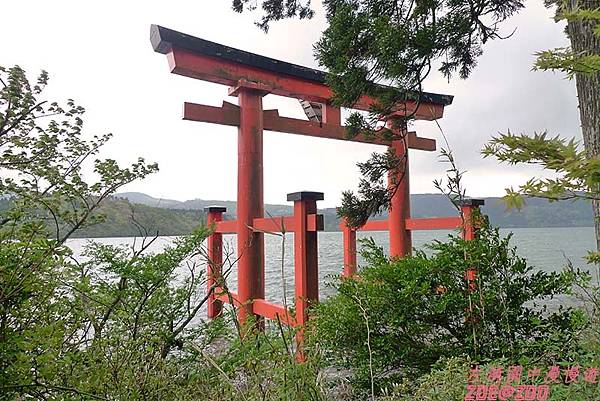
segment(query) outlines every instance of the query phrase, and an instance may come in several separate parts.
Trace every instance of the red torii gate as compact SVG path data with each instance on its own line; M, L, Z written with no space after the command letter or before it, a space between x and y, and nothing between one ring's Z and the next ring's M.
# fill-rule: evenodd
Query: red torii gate
M222 108L185 102L183 119L238 127L238 166L237 221L223 221L222 216L226 209L218 206L207 208L209 224L215 224L215 231L208 240L209 259L208 284L212 289L216 277L220 277L222 261L222 233L237 233L238 294L224 294L218 287L209 300L208 315L213 318L221 313L222 302L232 301L240 306L238 315L242 324L250 314L279 320L288 324L302 326L307 320L306 310L310 302L318 300L318 288L317 231L324 229L322 216L317 214L316 202L323 199L323 194L315 192L300 192L289 194L287 199L294 202L294 216L264 219L263 188L263 130L342 140L348 140L390 146L405 160L405 175L393 197L388 221L370 221L359 230L387 230L390 234L390 255L398 258L409 253L412 247L411 230L462 228L465 238L473 238L473 227L469 218L453 217L425 219L411 219L408 166L408 148L429 151L436 150L435 140L419 137L413 132L405 132L406 140L387 141L362 135L349 139L341 122L340 109L331 105L332 90L326 85L324 72L243 51L205 40L152 24L150 39L155 51L167 55L171 73L229 86L229 95L238 97L238 106L223 101ZM295 314L278 305L266 301L264 281L264 232L284 232L294 232L295 296ZM390 119L409 115L422 120L434 120L443 117L444 107L452 103L452 96L428 93L422 93L419 102L408 101L401 105ZM301 100L310 121L278 116L278 110L263 110L262 97L269 93ZM342 224L344 235L344 275L352 275L356 270L356 231ZM359 110L368 110L375 100L363 95L352 108ZM470 216L473 209L481 205L482 201L468 200L462 206L464 216Z

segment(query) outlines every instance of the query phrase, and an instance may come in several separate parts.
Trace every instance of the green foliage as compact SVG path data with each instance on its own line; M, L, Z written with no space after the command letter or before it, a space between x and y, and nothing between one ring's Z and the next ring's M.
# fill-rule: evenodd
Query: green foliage
M600 157L589 157L585 150L581 149L574 139L568 141L558 136L549 139L546 133L536 134L532 137L525 135L514 135L510 132L491 139L481 152L485 157L494 157L501 161L512 165L521 164L536 165L558 174L557 178L532 178L516 190L508 189L505 199L509 207L521 207L524 203L523 197L536 197L545 198L553 201L569 199L584 199L595 200L600 199L600 194L597 189L600 182Z
M600 55L590 54L581 54L575 53L569 48L557 48L552 50L547 50L536 53L537 58L534 66L534 70L551 70L563 72L570 80L577 74L591 74L600 71Z
M313 364L297 365L292 352L286 347L294 333L247 335L242 341L237 334L235 321L223 318L207 324L199 317L207 301L207 285L204 274L207 257L203 244L210 230L202 228L155 253L147 251L157 237L146 237L160 221L161 212L131 214L130 204L110 198L123 185L157 170L156 165L148 165L141 159L130 167L121 169L113 160L94 159L109 135L86 140L83 134L83 109L70 100L65 107L40 99L48 78L46 73L41 74L36 85L31 85L22 68L9 69L0 68L0 244L0 400L32 399L47 400L172 400L319 400L322 396ZM64 243L78 232L89 235L95 223L123 224L128 216L143 238L131 247L89 244L83 257L74 254ZM86 163L91 164L97 179L90 184L86 179Z
M594 123L593 111L582 114L584 128L583 135L589 149L583 151L574 139L568 141L559 137L548 138L546 133L536 134L532 137L525 135L514 135L509 132L491 140L482 151L484 157L494 156L500 161L514 165L519 164L528 164L537 165L552 173L553 178L532 178L516 189L508 187L504 200L508 207L523 208L526 197L544 198L553 201L569 199L578 200L591 200L593 207L597 210L600 197L600 157L594 153L597 140L590 130ZM600 55L596 54L593 41L600 39L600 9L586 9L578 7L578 2L560 1L546 1L548 6L558 5L555 19L569 21L567 33L584 32L587 39L578 39L586 43L573 43L573 47L585 50L577 53L570 48L562 48L540 52L534 68L540 70L558 70L566 74L569 79L579 76L583 85L590 85L585 78L591 78L600 72ZM580 101L589 103L582 103L580 108L586 109L593 104L594 99L580 94ZM591 263L599 263L600 253L590 252L587 260ZM599 223L596 221L597 233Z
M131 203L124 199L110 197L102 201L96 210L97 214L102 217L101 221L80 228L72 234L70 238L128 237L141 237L157 235L163 236L190 235L205 219L204 213L200 210L173 209L154 207ZM10 199L0 199L0 213L11 208L12 203ZM51 231L54 227L50 221L46 221L46 228Z
M83 109L70 99L65 106L42 99L42 93L48 81L48 73L42 72L34 85L30 83L24 70L17 66L11 68L0 68L0 196L10 199L9 207L0 210L0 340L0 380L2 397L8 397L15 391L42 399L48 389L64 390L66 394L74 394L64 378L73 372L56 368L58 361L71 356L63 346L75 338L74 334L84 335L88 330L85 326L80 326L81 316L74 311L71 303L72 295L66 286L75 276L69 261L72 257L71 251L64 246L65 241L77 230L100 219L95 213L101 202L121 187L156 170L156 165L146 165L142 158L128 168L120 168L114 160L106 159L91 160L110 136L106 135L86 140L83 134ZM92 184L84 179L83 170L89 160L97 178Z
M294 352L288 348L293 341L294 331L269 329L266 333L243 330L244 338L239 337L234 318L224 317L206 324L200 317L207 299L204 273L206 260L205 250L202 245L209 231L203 228L191 236L178 239L158 253L146 252L152 242L143 241L137 249L91 243L85 252L86 262L53 264L53 268L62 267L54 276L53 287L44 282L45 306L33 316L23 305L11 318L11 331L3 332L4 340L0 345L3 358L0 379L0 399L12 400L19 397L42 399L197 400L323 400L323 393L313 358L305 364L296 364Z
M135 203L129 204L120 199L114 200L108 199L99 207L99 212L105 216L104 221L77 231L74 236L79 237L135 236L140 234L136 222L151 235L158 231L161 235L188 235L203 219L202 208L190 205L190 209L174 209L169 206L163 207L151 207ZM523 227L587 227L592 225L593 214L589 202L557 202L549 203L543 199L529 199L522 210L505 208L499 197L486 197L482 210L489 218L493 225L504 228ZM413 218L424 218L456 214L456 208L447 198L458 199L455 184L456 180L454 175L451 179L439 180L440 188L445 194L411 194L411 214ZM340 220L334 207L318 210L324 217L324 232L340 231ZM265 215L281 216L293 213L292 207L284 205L265 205ZM234 205L229 208L225 218L235 219L235 202L229 202ZM381 215L383 219L387 218L387 211L384 210ZM0 210L4 204L0 199Z
M338 217L345 218L349 227L359 227L365 224L369 217L379 214L386 210L395 191L393 187L388 187L387 181L382 178L389 172L403 177L405 169L406 157L402 158L398 157L393 149L390 148L387 152L381 154L377 153L373 153L370 160L365 163L359 163L358 166L362 176L359 182L359 198L350 191L343 192L342 197L342 204L337 210Z
M328 25L321 38L315 46L315 54L319 62L329 71L328 82L334 91L333 103L343 106L351 106L363 95L368 95L377 100L368 117L354 112L347 121L348 131L352 136L361 133L369 135L389 134L389 130L377 130L377 122L409 100L421 101L423 80L430 74L433 65L439 64L439 71L449 79L456 74L466 79L474 67L486 41L500 38L499 24L519 11L525 5L521 0L501 1L457 1L453 0L408 2L393 0L324 0ZM390 196L394 189L385 189L385 172L380 168L383 155L378 155L359 166L362 176L357 195L349 191L344 193L339 214L347 219L353 227L359 226L370 217L389 208ZM539 52L534 69L563 71L570 78L577 74L591 74L600 71L600 55L587 51L575 52L569 47ZM562 0L545 0L547 7L557 6L556 19L589 24L595 34L600 35L600 9L586 9L577 6L578 2ZM264 15L261 26L266 27L270 21L299 16L297 11L308 13L309 3L303 8L298 1L276 0L263 0ZM534 192L549 190L549 195L554 196L564 182L542 182L532 180L526 186ZM509 190L507 198L515 206L522 206L522 199ZM245 1L234 0L234 9L240 13L244 10ZM401 170L401 163L397 160L393 170ZM395 133L393 138L403 140L402 134ZM404 123L413 116L407 109L408 114Z
M303 1L301 0L262 0L262 7L263 15L260 21L257 21L255 24L266 32L267 32L272 21L278 21L287 18L297 17L300 19L309 19L314 16L314 12L311 8L311 4L310 0ZM240 13L246 11L254 11L257 7L257 2L252 2L249 0L233 0L232 6L233 10Z
M386 395L381 399L384 401L407 401L411 400L432 401L464 401L468 376L471 366L470 362L466 358L454 357L452 358L443 358L434 365L431 371L421 376L416 381L406 380L394 384L385 390Z
M147 165L142 158L128 168L120 168L113 159L90 159L97 155L100 148L109 139L111 135L95 136L90 140L84 138L82 117L85 110L69 99L64 106L40 98L48 80L48 74L42 71L35 85L31 85L24 70L17 66L9 69L0 66L0 167L3 173L0 179L0 194L4 197L9 196L13 201L11 209L3 212L0 218L1 227L11 232L20 228L23 222L31 223L48 221L52 226L52 233L60 245L79 228L98 221L99 216L93 214L101 202L124 185L158 170L156 164ZM91 163L97 179L89 184L83 174L86 163Z
M419 97L419 92L411 94L410 90L419 90L424 79L430 72L435 61L441 61L439 70L448 78L457 73L464 79L470 74L482 52L482 45L489 41L500 37L498 24L511 16L525 5L519 0L458 1L454 0L407 2L392 0L324 0L328 25L315 49L317 60L331 72L330 83L335 91L335 98L339 104L350 105L362 94L372 95L381 100L382 106L392 106L400 99ZM266 31L270 22L294 17L311 18L314 14L309 1L289 0L264 0L252 3L247 0L233 0L232 7L236 12L253 11L260 5L263 11L262 20L257 24ZM373 83L387 83L399 89L379 87Z
M53 263L53 281L45 280L41 291L45 299L30 299L19 305L9 317L3 348L2 388L5 399L14 399L17 395L41 398L64 399L78 395L94 398L140 399L161 399L177 389L164 386L166 380L180 380L184 371L183 360L165 358L177 347L182 347L183 340L198 339L207 329L203 326L193 329L189 327L204 302L205 282L196 262L188 261L188 275L177 270L182 262L197 254L207 232L203 230L188 238L182 238L159 254L142 254L149 244L145 243L134 252L125 248L93 244L87 249L87 262L73 263L63 260Z
M76 232L74 236L85 238L127 236L133 237L137 236L142 237L158 235L162 236L189 235L202 224L205 219L204 213L200 210L178 210L154 207L136 204L132 204L125 200L111 198L105 200L98 209L98 213L104 216L103 222L85 227Z
M434 187L444 194L454 207L462 214L459 202L466 198L466 191L462 184L462 179L464 172L459 169L451 149L449 147L447 140L446 141L447 149L443 147L440 151L440 157L441 161L447 164L446 175L445 179L437 179L433 181Z
M524 134L515 135L509 132L491 139L481 152L486 157L495 157L500 161L511 165L524 164L537 165L554 174L554 178L543 178L533 177L516 189L507 187L503 201L508 208L522 209L526 203L526 198L543 198L551 202L564 200L587 201L600 201L600 155L592 156L586 151L573 139L568 141L558 136L549 139L546 133L536 134L532 137ZM589 252L587 259L591 263L598 263L600 259L600 252Z
M372 379L379 391L402 378L413 378L428 372L439 358L468 355L478 363L505 357L507 361L522 362L534 359L554 361L567 356L578 349L576 338L585 321L582 311L559 307L554 310L548 309L548 301L558 295L571 293L573 285L580 273L571 271L552 273L536 271L523 260L510 245L510 237L500 238L497 229L485 227L474 242L452 236L448 243L436 242L431 245L432 257L421 253L399 260L390 260L370 242L363 251L368 265L356 279L341 279L335 284L339 294L319 305L315 322L315 340L331 360L344 366L352 366L355 374L355 383L364 388L368 388ZM472 267L478 271L474 290L470 290L465 280L465 272Z
M600 55L587 52L576 53L569 47L543 51L536 54L537 58L534 67L535 70L550 70L559 71L565 74L570 80L577 74L593 74L600 71ZM563 0L552 0L546 2L548 6L558 5L555 20L560 21L565 20L569 22L585 22L592 25L594 34L600 37L600 8L596 9L583 9L575 5L576 3L570 2Z
M457 74L462 78L468 77L482 52L483 43L500 37L497 25L523 7L523 1L436 1L402 2L394 0L329 0L324 2L328 25L321 38L315 46L315 54L319 62L329 71L328 83L334 91L333 103L350 108L362 95L368 95L377 100L368 118L354 112L347 122L349 132L388 133L387 129L376 131L376 123L391 112L402 108L406 101L421 101L423 82L432 70L432 65L439 63L439 71L448 79ZM379 169L381 156L375 156L359 166L362 176L357 195L349 191L344 193L339 213L355 226L364 224L369 217L389 208L391 196L396 190L397 184L386 190L385 170ZM398 172L404 170L401 158L397 158L389 170ZM392 135L394 139L406 141L403 129ZM406 111L407 115L399 124L403 125L412 118L412 111Z
M228 344L214 360L215 371L213 376L222 378L221 383L214 387L221 393L203 399L218 400L222 399L243 400L296 400L319 401L326 399L326 391L325 384L319 374L319 361L318 356L314 355L303 363L298 363L291 346L294 342L295 330L290 330L278 327L277 323L267 322L265 331L246 330L242 327L243 337L229 335ZM211 358L205 354L205 358Z
M329 0L324 2L328 26L315 49L317 59L332 75L329 82L335 93L335 99L339 104L349 106L363 94L372 95L384 101L383 106L391 107L408 97L418 99L422 81L430 72L434 61L440 61L440 71L448 78L457 73L465 79L476 64L476 59L482 52L482 45L488 41L499 37L497 24L519 10L524 4L520 1L438 1L402 2L394 0ZM398 88L394 90L377 87L374 83L385 83ZM415 89L418 94L410 94Z

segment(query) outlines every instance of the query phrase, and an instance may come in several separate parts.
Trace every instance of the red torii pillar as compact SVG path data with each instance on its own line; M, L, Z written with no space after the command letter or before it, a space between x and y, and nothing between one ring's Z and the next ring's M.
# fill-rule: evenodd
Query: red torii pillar
M389 214L388 218L389 224L389 233L390 257L402 257L411 253L412 249L412 236L406 225L407 220L410 219L410 196L409 163L408 149L406 143L403 139L398 139L393 141L391 147L395 152L401 163L398 170L389 172L388 183L389 188L396 188L395 192L391 199Z
M215 232L207 238L208 273L207 276L207 292L209 296L207 303L207 313L209 318L214 318L220 315L222 311L222 302L216 299L215 292L218 285L218 281L222 279L223 250L222 249L222 234ZM223 213L226 212L226 208L221 206L211 206L203 208L207 216L207 225L215 229L218 222L222 221Z
M264 272L264 234L253 230L253 219L264 217L263 188L263 115L262 98L266 92L253 88L239 86L230 90L230 94L238 97L240 112L240 124L238 130L238 168L237 191L237 246L238 280L238 298L242 305L239 310L238 315L240 322L245 322L253 312L252 300L264 298L265 293Z

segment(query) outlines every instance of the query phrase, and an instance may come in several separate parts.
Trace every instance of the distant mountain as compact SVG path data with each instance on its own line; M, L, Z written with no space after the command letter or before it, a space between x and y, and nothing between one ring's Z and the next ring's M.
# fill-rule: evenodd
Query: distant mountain
M573 226L578 227L593 226L593 216L590 202L580 201L574 202L570 201L550 202L543 199L527 199L525 207L521 210L511 209L507 210L501 198L495 197L483 198L486 204L482 208L482 212L488 216L493 225L506 228L541 227L566 227ZM453 207L443 195L432 194L411 195L411 209L413 217L430 217L456 214Z
M116 194L113 198L119 198L126 199L130 202L136 204L140 204L153 207L158 207L176 209L187 209L179 206L183 204L183 202L175 200L167 199L163 199L155 198L149 195L143 193L137 192L124 192L126 193ZM189 209L194 209L192 208L186 208Z
M128 201L127 199L110 198L103 201L98 209L98 213L104 215L104 221L75 231L75 237L91 238L95 237L148 236L160 235L165 236L172 236L189 234L195 228L202 224L206 218L201 210L178 210L161 207L153 207Z
M152 236L156 235L167 236L183 235L189 233L205 221L205 214L199 210L177 210L131 203L127 199L117 198L107 198L100 205L96 211L97 216L101 214L104 218L102 222L78 229L72 237L77 238L120 237L129 237ZM11 207L10 199L0 199L0 216ZM51 233L54 232L54 220L48 218L47 223Z
M235 219L237 212L237 201L209 200L196 199L183 201L155 198L146 194L137 192L116 193L115 197L125 199L134 204L140 204L148 206L182 210L202 210L206 207L215 205L224 206L227 208L226 218ZM265 207L265 215L277 216L292 214L292 205L271 205L267 204Z
M507 210L499 198L495 197L484 198L486 203L482 210L496 226L509 228L536 227L593 226L593 216L590 204L582 201L575 202L565 201L552 203L542 199L528 199L523 210ZM132 203L162 208L182 210L202 210L205 206L218 205L227 207L226 219L236 219L236 201L204 200L196 199L183 202L174 200L154 198L146 194L134 192L116 194L116 197L127 199ZM418 218L456 215L456 210L446 197L440 194L412 194L411 199L411 211L413 217ZM338 231L339 223L335 208L328 208L318 211L324 215L326 231ZM264 214L274 216L291 215L293 210L291 205L278 205L266 204ZM384 214L374 219L386 218L388 214Z
M106 217L103 222L78 230L74 236L83 238L153 235L181 235L190 233L194 228L205 221L204 206L219 205L227 207L226 219L236 219L236 202L232 201L205 200L197 199L183 202L169 199L158 199L142 193L130 192L119 194L104 201L98 211ZM500 198L486 198L483 213L489 216L493 225L507 228L544 227L593 226L592 210L589 203L564 201L551 203L541 199L530 199L522 210L507 210L501 202ZM457 212L444 196L437 194L416 194L411 196L411 211L414 218L458 215ZM338 231L340 221L334 208L319 209L324 216L325 231ZM293 215L292 204L286 205L265 205L266 216ZM10 207L10 199L0 198L0 214ZM384 214L374 219L383 219L388 216Z

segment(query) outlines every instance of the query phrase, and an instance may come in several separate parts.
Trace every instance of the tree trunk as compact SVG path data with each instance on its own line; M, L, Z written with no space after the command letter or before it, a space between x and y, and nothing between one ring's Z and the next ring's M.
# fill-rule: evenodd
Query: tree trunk
M576 85L579 103L579 108L584 145L589 157L600 156L600 71L593 74L576 74ZM600 37L594 34L593 29L596 23L587 21L570 21L567 30L570 39L572 48L575 53L600 54ZM600 9L600 0L570 0L570 7L584 9ZM593 207L597 249L600 250L600 201L593 201Z

